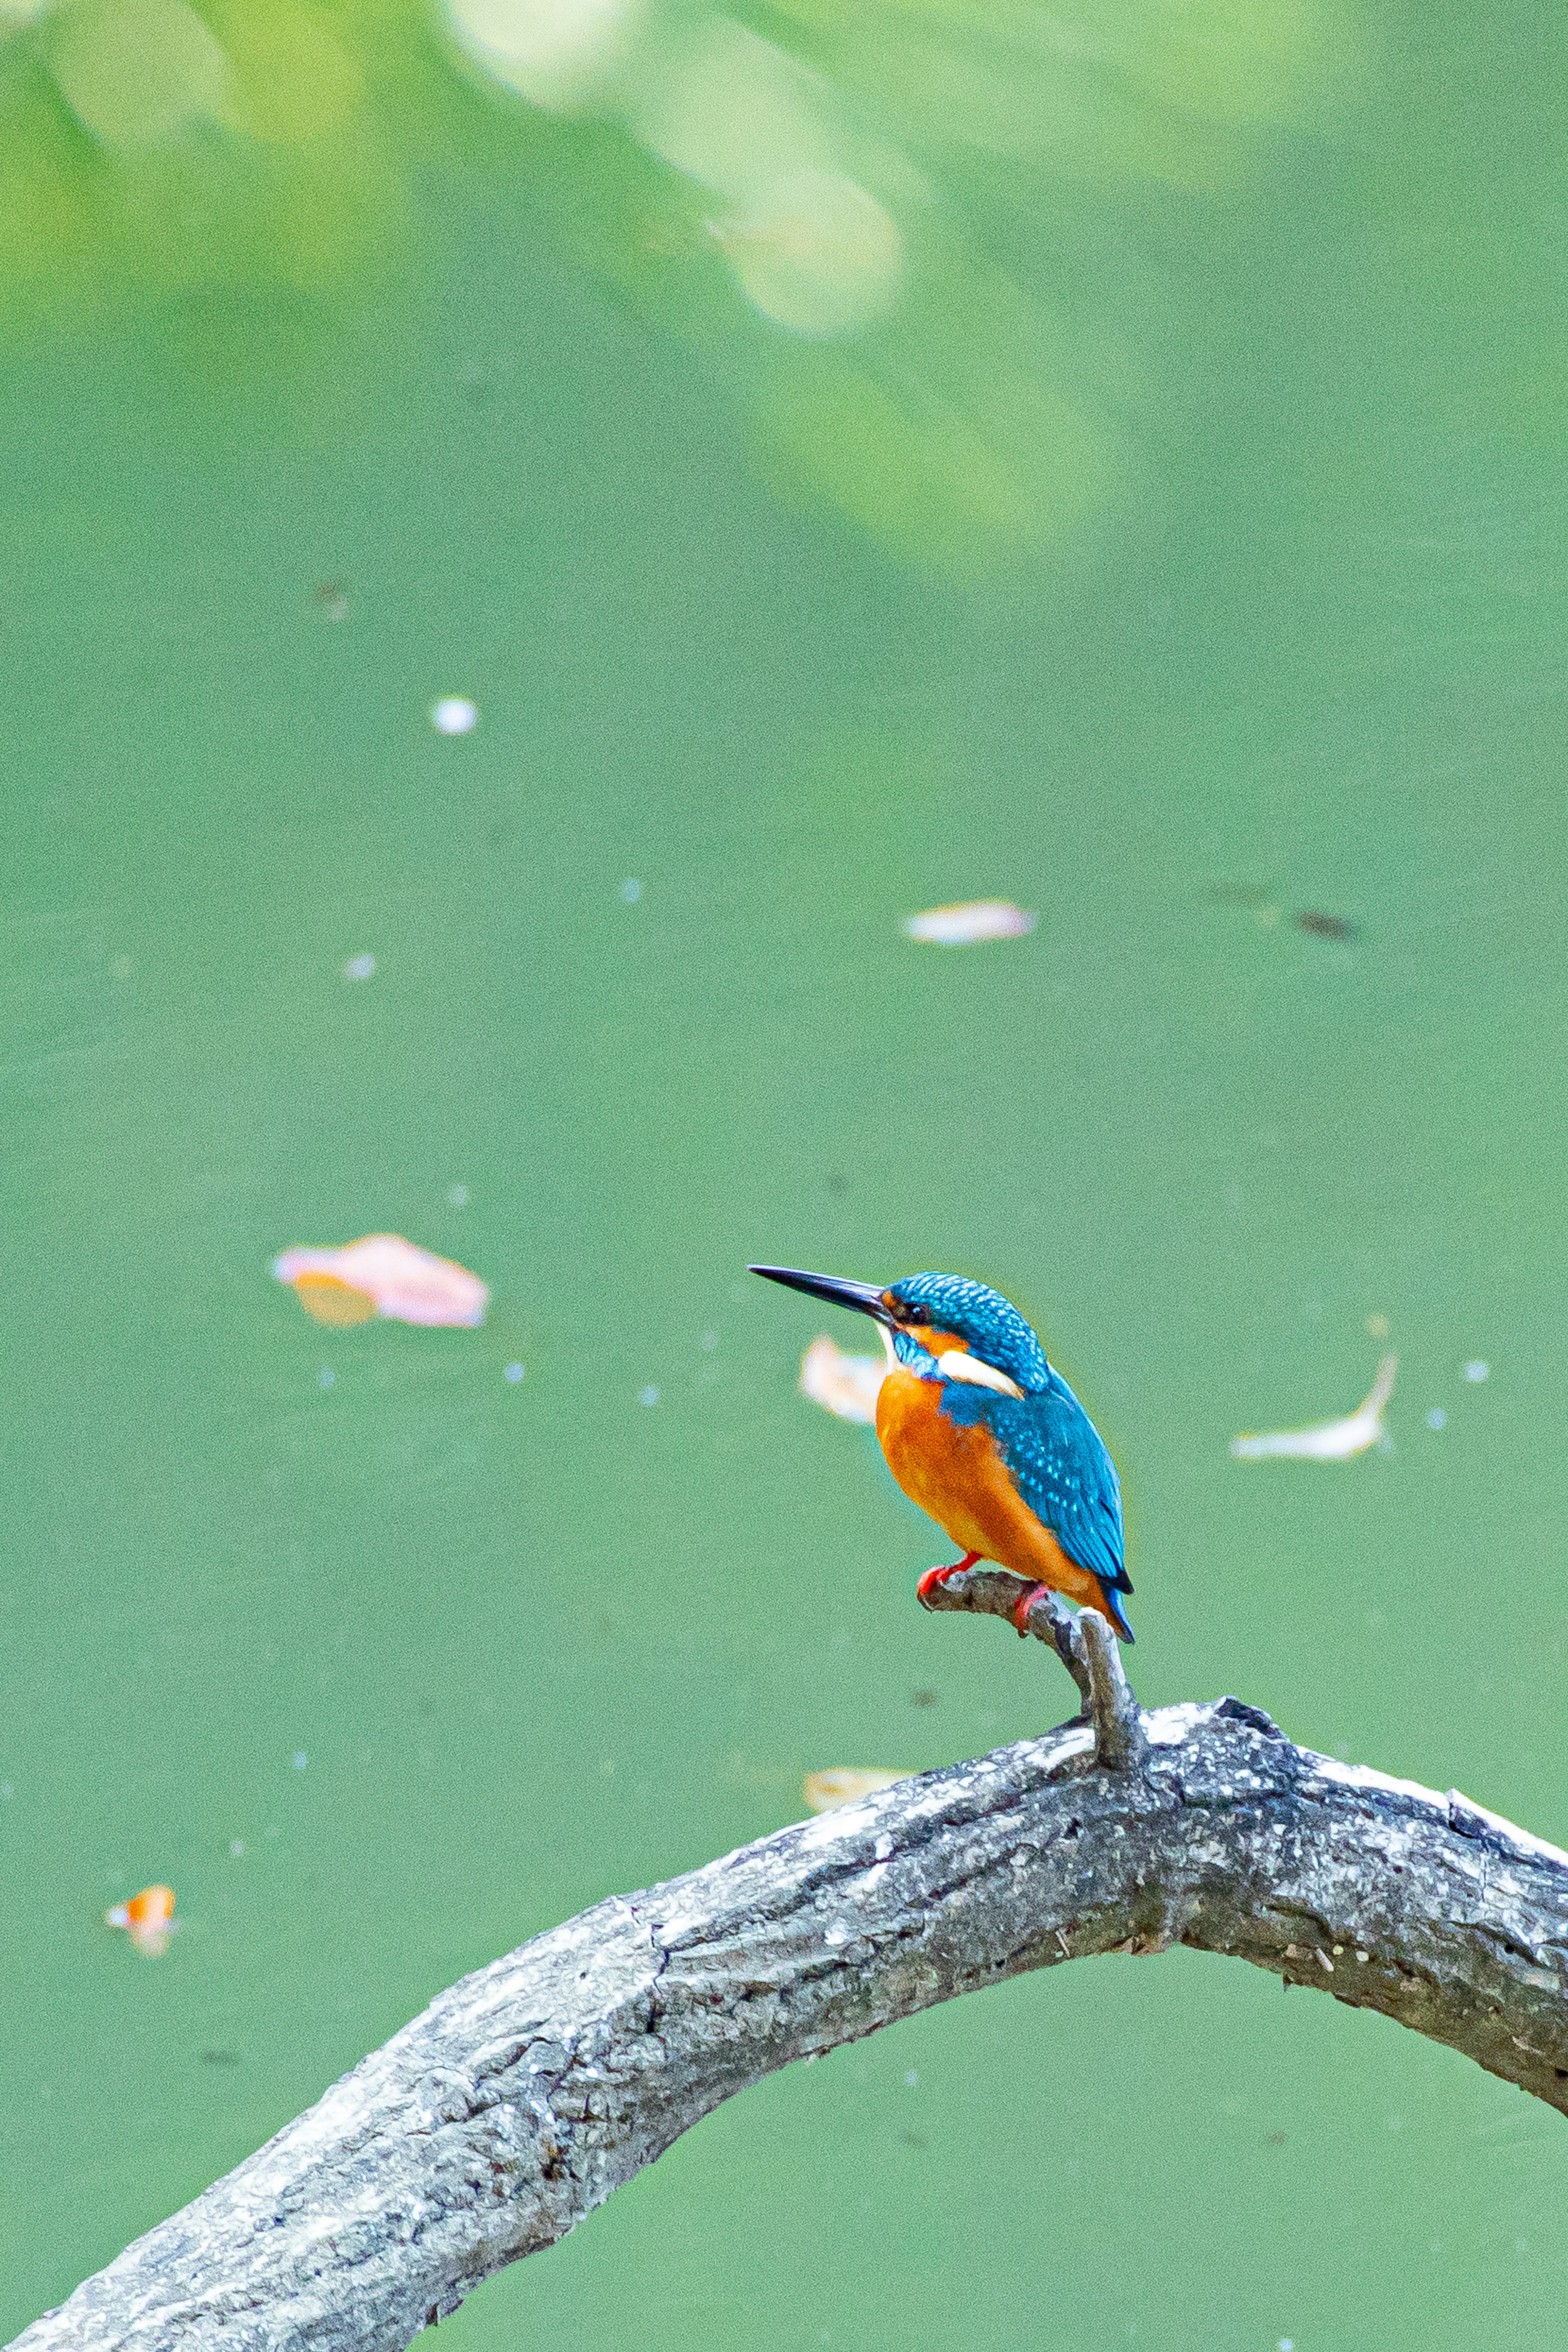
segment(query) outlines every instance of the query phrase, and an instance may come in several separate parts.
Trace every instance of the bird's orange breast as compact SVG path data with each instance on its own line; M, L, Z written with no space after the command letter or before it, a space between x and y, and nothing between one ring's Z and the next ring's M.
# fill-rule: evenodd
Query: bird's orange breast
M901 1365L889 1371L878 1396L876 1427L883 1452L896 1482L962 1549L1090 1605L1103 1606L1098 1580L1071 1559L1017 1491L992 1431L982 1423L958 1423L942 1411L942 1383L923 1380Z

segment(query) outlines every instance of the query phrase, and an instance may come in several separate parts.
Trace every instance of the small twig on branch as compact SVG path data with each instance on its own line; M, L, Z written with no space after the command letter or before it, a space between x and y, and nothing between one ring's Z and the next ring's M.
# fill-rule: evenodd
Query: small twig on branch
M1103 1614L1089 1608L1076 1613L1043 1586L1035 1591L1021 1629L1052 1646L1080 1689L1084 1716L1095 1726L1095 1761L1107 1769L1135 1769L1145 1748L1140 1710L1126 1679L1119 1643ZM927 1610L990 1614L1015 1623L1022 1580L1005 1570L977 1568L957 1571L931 1589L923 1601Z

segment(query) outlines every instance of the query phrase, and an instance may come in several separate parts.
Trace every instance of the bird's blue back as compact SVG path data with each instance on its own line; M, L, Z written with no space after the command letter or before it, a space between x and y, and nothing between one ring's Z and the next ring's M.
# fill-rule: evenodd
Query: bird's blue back
M1124 1535L1119 1477L1109 1452L1085 1409L1063 1377L1050 1365L1037 1334L1012 1303L986 1286L953 1276L928 1272L892 1285L896 1296L929 1315L930 1325L963 1339L973 1353L1002 1371L1026 1392L1017 1399L964 1381L943 1381L942 1411L957 1424L988 1427L1022 1498L1056 1537L1069 1557L1116 1591L1131 1591L1124 1562ZM893 1342L901 1360L931 1377L936 1365L909 1335L900 1331Z

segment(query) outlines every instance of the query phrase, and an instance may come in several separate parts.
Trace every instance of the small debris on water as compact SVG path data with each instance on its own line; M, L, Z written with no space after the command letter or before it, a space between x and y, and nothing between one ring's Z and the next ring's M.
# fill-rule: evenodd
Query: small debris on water
M911 1704L918 1707L925 1707L933 1706L938 1704L938 1696L935 1691L928 1688L920 1688L912 1694Z
M1359 927L1350 919L1317 910L1297 912L1294 919L1298 928L1312 935L1330 940L1348 942L1357 938Z
M1426 1416L1426 1425L1434 1431L1440 1431L1446 1426L1447 1415L1442 1407L1434 1407L1428 1411Z
M1382 1359L1373 1389L1357 1411L1342 1418L1294 1430L1237 1435L1230 1444L1231 1455L1240 1459L1279 1457L1342 1462L1363 1453L1384 1438L1384 1412L1392 1393L1398 1359L1391 1354Z
M1384 1313L1374 1313L1366 1316L1364 1327L1369 1335L1381 1339L1385 1339L1390 1336L1391 1326L1389 1318Z
M347 617L349 607L348 597L342 583L333 580L322 583L315 590L315 599L327 621L339 624Z
M906 935L916 940L951 946L972 944L1023 936L1035 929L1037 915L1003 898L940 905L908 917L903 925Z
M837 1417L865 1425L875 1422L877 1398L888 1370L884 1358L846 1353L829 1335L820 1335L811 1342L801 1360L799 1385L802 1394Z
M293 1769L302 1771L308 1768L308 1755L306 1751L296 1751L293 1758Z
M660 1391L657 1385L649 1384L643 1387L639 1392L639 1402L646 1407L657 1406L659 1401Z
M474 1328L482 1323L489 1297L488 1286L469 1271L394 1234L368 1235L342 1247L290 1249L275 1259L272 1270L276 1279L292 1286L302 1304L317 1321L338 1327L353 1326L377 1316L420 1326Z
M1475 1360L1466 1362L1462 1372L1467 1381L1474 1383L1484 1382L1489 1376L1489 1363L1481 1360Z
M478 722L479 713L476 704L467 697L451 696L439 698L432 705L430 714L431 723L439 733L449 737L461 736L472 731Z
M145 1887L123 1904L113 1905L105 1914L105 1924L126 1931L134 1948L148 1958L163 1957L179 1923L174 1916L175 1896L173 1889L160 1883Z
M643 884L639 879L626 878L620 887L620 896L624 903L630 905L637 903L643 893Z
M811 1811L819 1815L852 1803L912 1776L910 1769L850 1768L829 1768L806 1774L803 1788L804 1799Z
M521 1362L512 1362L504 1367L503 1377L510 1383L515 1384L520 1382L524 1379L525 1368Z
M330 1368L322 1368L318 1375L318 1385L323 1389L331 1388L335 1382L335 1371Z
M235 1838L230 1841L229 1849L230 1856L235 1859L243 1858L246 1852L245 1843L242 1839Z
M918 2087L919 2080L919 2074L917 2070L911 2068L906 2071L904 2077L904 2084L907 2088L913 2088Z
M450 1187L447 1196L448 1204L454 1207L460 1208L468 1205L470 1198L469 1189L467 1185L459 1183Z
M356 982L364 981L374 976L376 969L375 956L369 953L359 953L348 960L342 967L343 977L348 981Z
M206 2049L198 2053L202 2063L211 2065L223 2066L233 2066L240 2063L237 2053L225 2050Z

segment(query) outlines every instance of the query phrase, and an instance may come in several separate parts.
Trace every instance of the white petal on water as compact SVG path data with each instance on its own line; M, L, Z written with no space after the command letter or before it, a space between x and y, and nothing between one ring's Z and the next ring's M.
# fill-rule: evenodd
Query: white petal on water
M862 1768L829 1768L808 1774L804 1781L803 1797L813 1813L821 1815L849 1805L911 1776L910 1769Z
M1037 915L1006 899L994 899L941 905L907 918L902 928L912 940L944 945L963 945L1025 936L1036 927Z
M430 713L431 723L438 732L447 736L458 736L472 731L478 722L479 714L476 705L468 698L453 696L441 698L432 706Z
M1231 1455L1242 1459L1280 1457L1338 1462L1355 1457L1379 1443L1384 1437L1384 1412L1393 1390L1398 1358L1391 1354L1382 1359L1373 1390L1356 1411L1344 1418L1293 1430L1239 1435L1231 1442Z
M839 1418L863 1424L874 1423L878 1394L887 1372L884 1359L847 1354L827 1335L821 1335L811 1342L801 1360L799 1386L803 1394Z

